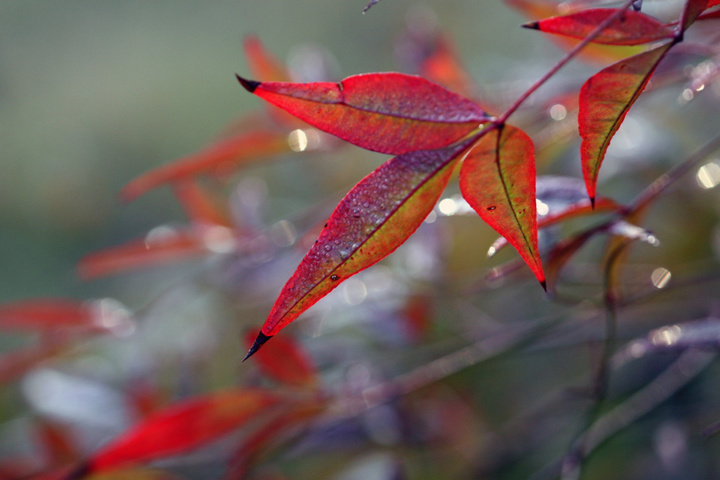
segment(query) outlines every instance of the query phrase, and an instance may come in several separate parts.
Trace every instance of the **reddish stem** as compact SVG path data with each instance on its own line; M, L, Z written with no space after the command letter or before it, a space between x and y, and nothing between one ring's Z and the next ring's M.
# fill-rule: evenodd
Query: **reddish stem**
M612 15L607 18L602 22L564 57L538 80L526 91L496 120L495 124L504 124L511 115L538 89L579 53L582 49L595 39L606 28L617 19L621 17L624 13L634 2L634 0L628 0Z

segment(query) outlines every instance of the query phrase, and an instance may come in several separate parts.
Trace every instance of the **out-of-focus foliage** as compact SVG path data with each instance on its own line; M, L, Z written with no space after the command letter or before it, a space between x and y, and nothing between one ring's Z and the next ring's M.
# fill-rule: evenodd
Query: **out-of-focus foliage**
M590 7L619 7L621 3L529 1L438 3L437 12L388 0L365 12L342 2L179 3L164 7L132 2L6 3L0 12L0 118L8 139L0 185L4 271L0 326L0 478L436 479L457 478L713 478L720 469L715 432L720 431L716 353L720 347L720 166L716 119L720 98L715 10L701 13L717 1L634 2L662 37L673 31L672 45L623 88L631 88L624 105L611 107L619 124L603 132L605 144L584 185L578 122L593 126L592 100L577 94L612 77L637 50L611 50L612 61L590 49L579 59L602 63L588 67L574 62L527 99L513 103L563 55L541 32L519 29L522 22L569 14L596 25L614 14L576 14ZM423 76L469 98L496 116L480 160L497 163L503 181L517 181L500 164L533 156L537 185L478 190L477 158L463 164L460 185L451 176L455 161L429 183L436 192L450 184L415 232L393 255L345 280L244 364L239 363L293 269L324 231L337 232L332 207L386 157L359 151L269 105L260 105L236 84L233 73L251 72L260 81L326 82L360 72L398 69ZM476 218L487 194L533 195L539 242L522 255L529 265L541 255L550 295L544 295L523 259ZM391 172L412 172L416 152L390 160L354 188ZM592 28L553 19L555 29L591 34ZM521 133L522 144L503 145L500 139L508 131ZM63 252L90 284L75 280ZM408 227L387 222L403 241ZM115 193L120 191L127 204L116 207ZM409 186L406 197L424 193ZM508 5L529 16L523 20Z

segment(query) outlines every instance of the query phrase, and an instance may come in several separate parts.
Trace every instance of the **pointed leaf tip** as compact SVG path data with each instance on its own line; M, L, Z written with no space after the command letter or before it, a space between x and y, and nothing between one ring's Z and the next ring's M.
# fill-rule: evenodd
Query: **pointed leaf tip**
M546 280L543 280L539 282L546 293L547 293L547 284Z
M91 462L84 462L70 471L62 480L80 480L86 477L92 473L92 467Z
M244 78L237 74L236 73L236 77L239 82L248 92L253 93L255 90L260 84L260 82L247 79Z
M538 249L537 232L536 177L534 145L530 137L520 129L504 124L483 136L474 146L465 159L460 172L460 189L464 198L485 222L499 233L515 248L534 273L539 282L545 279Z
M540 29L539 22L535 21L533 22L529 22L525 24L522 25L523 28L539 30Z
M433 150L446 147L459 141L489 120L488 115L474 102L422 77L392 72L355 75L338 82L317 82L303 83L267 82L244 84L251 92L279 108L321 130L336 136L357 146L382 153L401 155L420 150Z
M257 337L246 355L242 361L243 362L245 361L260 349L260 347L268 341L272 336L265 335L260 331Z
M591 208L594 210L595 208L595 197L594 195L590 197Z

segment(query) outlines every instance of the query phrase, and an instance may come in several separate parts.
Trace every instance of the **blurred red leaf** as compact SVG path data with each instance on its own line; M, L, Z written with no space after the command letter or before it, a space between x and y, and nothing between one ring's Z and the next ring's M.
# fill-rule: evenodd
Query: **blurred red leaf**
M590 204L587 200L578 202L558 212L549 214L538 221L538 228L543 228L569 219L576 218L596 213L607 212L618 212L624 207L613 200L608 198L603 197L596 200L594 206Z
M401 312L401 318L405 321L410 338L415 341L423 338L428 331L432 323L433 307L433 302L431 296L423 294L414 294L407 298Z
M218 201L214 198L194 180L183 180L175 183L173 189L175 195L191 221L201 225L218 225L231 228L233 226L228 213L220 205Z
M108 470L188 452L220 438L281 402L281 397L267 391L256 389L247 389L212 394L176 404L151 416L101 449L88 460L84 470L91 472Z
M272 342L269 346L257 352L256 359L262 372L275 380L288 385L306 387L314 387L318 382L316 369L310 357L298 342L288 337L280 337ZM249 349L259 333L258 329L246 333L245 339Z
M211 173L219 169L226 171L232 168L236 168L245 163L291 151L287 139L287 132L260 127L239 134L221 139L198 152L161 166L145 173L128 183L120 192L120 196L123 201L130 201L154 188L171 182L189 178L197 175Z
M682 30L685 31L697 18L704 10L720 3L718 0L687 0L682 17L683 21Z
M198 226L164 231L156 235L150 235L145 239L132 241L125 244L89 254L82 258L76 267L81 278L88 279L115 274L135 269L171 263L213 253L226 253L234 249L235 240L233 231L223 226L216 225L206 227Z
M238 76L239 81L249 91L320 129L363 148L388 154L401 155L412 151L445 147L461 139L489 118L475 103L436 84L417 76L395 73L373 73L348 77L339 83L323 82L308 83L258 82L247 80Z
M583 86L580 93L579 116L579 129L582 139L581 154L583 173L589 197L594 203L598 172L610 142L613 136L622 123L629 110L644 89L658 64L674 43L670 43L638 55L625 59L606 68L591 77Z
M145 419L163 407L167 402L166 393L159 387L147 378L141 377L131 380L129 385L125 387L125 391L128 398L128 402L133 409L133 411L137 418Z
M258 38L254 36L249 36L244 39L243 46L246 60L251 73L255 78L259 78L263 81L282 82L292 82L292 77L291 73L286 66L266 50ZM279 124L291 128L295 128L302 127L302 122L287 112L272 105L268 105L267 112L271 118Z
M325 410L325 403L321 401L304 404L300 404L281 414L264 425L242 442L242 444L234 454L223 480L241 480L247 478L253 465L263 453L296 435L312 420Z
M599 231L596 229L591 229L558 242L548 253L545 262L546 268L549 294L553 295L556 291L557 280L562 269L572 257L589 240Z
M707 20L720 19L720 10L714 10L714 11L706 13L703 14L698 17L697 20Z
M50 342L46 341L41 345L34 346L15 351L7 352L0 356L0 385L14 380L21 376L41 362L50 358L60 353L66 346L68 341L55 342L55 341Z
M594 207L589 200L580 201L568 207L557 212L552 212L538 220L537 227L540 229L571 219L593 214L607 212L620 212L624 207L613 200L605 197L597 198ZM508 242L504 237L499 237L492 245L489 251L489 256L493 255L506 246Z
M412 152L389 160L357 184L343 199L335 209L316 242L283 288L248 356L252 354L268 339L352 275L372 265L391 253L416 230L431 211L447 183L461 155L469 147L469 141L453 147L437 150Z
M32 331L57 329L59 327L73 327L96 328L93 318L93 311L86 303L68 300L52 298L37 298L33 299L9 303L0 305L0 330L28 330Z
M243 42L244 51L249 68L253 75L257 78L267 81L288 82L292 81L291 75L286 66L266 50L258 38L254 35L246 36Z
M470 75L462 64L450 39L443 35L439 35L435 41L434 49L432 53L423 59L420 65L420 75L466 97L471 98L475 96L475 87Z
M629 10L612 23L599 35L593 39L593 43L612 45L636 45L648 43L673 36L673 31L658 20L642 13ZM609 9L588 9L562 16L553 17L529 23L525 27L549 33L561 35L581 40L586 37L599 25L617 12L617 9Z
M460 174L460 188L464 198L483 220L504 237L515 247L542 285L545 279L538 250L535 187L535 160L532 140L521 130L509 125L505 125L484 135L469 153L464 161Z
M50 465L55 466L61 466L66 465L78 459L78 448L68 429L64 428L60 425L43 418L38 418L35 423L36 427L36 434L45 453L45 457Z
M581 10L584 2L559 2L555 0L505 0L505 3L518 10L531 20L561 15L567 15ZM580 59L597 63L605 63L618 60L642 51L645 47L639 46L626 46L595 44L590 43L577 55ZM561 48L568 51L575 47L582 40L561 36L553 36L549 38Z

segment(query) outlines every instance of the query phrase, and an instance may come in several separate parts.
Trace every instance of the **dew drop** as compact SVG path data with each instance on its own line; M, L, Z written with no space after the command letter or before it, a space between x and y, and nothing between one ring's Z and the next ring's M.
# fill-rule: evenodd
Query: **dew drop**
M329 252L332 248L333 247L329 244L325 244L327 245L324 245L324 249Z
M496 206L491 206L486 208L488 209L486 210L490 211L494 211L496 208Z
M331 280L336 281L340 278L339 277L338 275L331 275Z
M341 243L339 239L335 239L333 243L336 245L340 245L340 243Z

